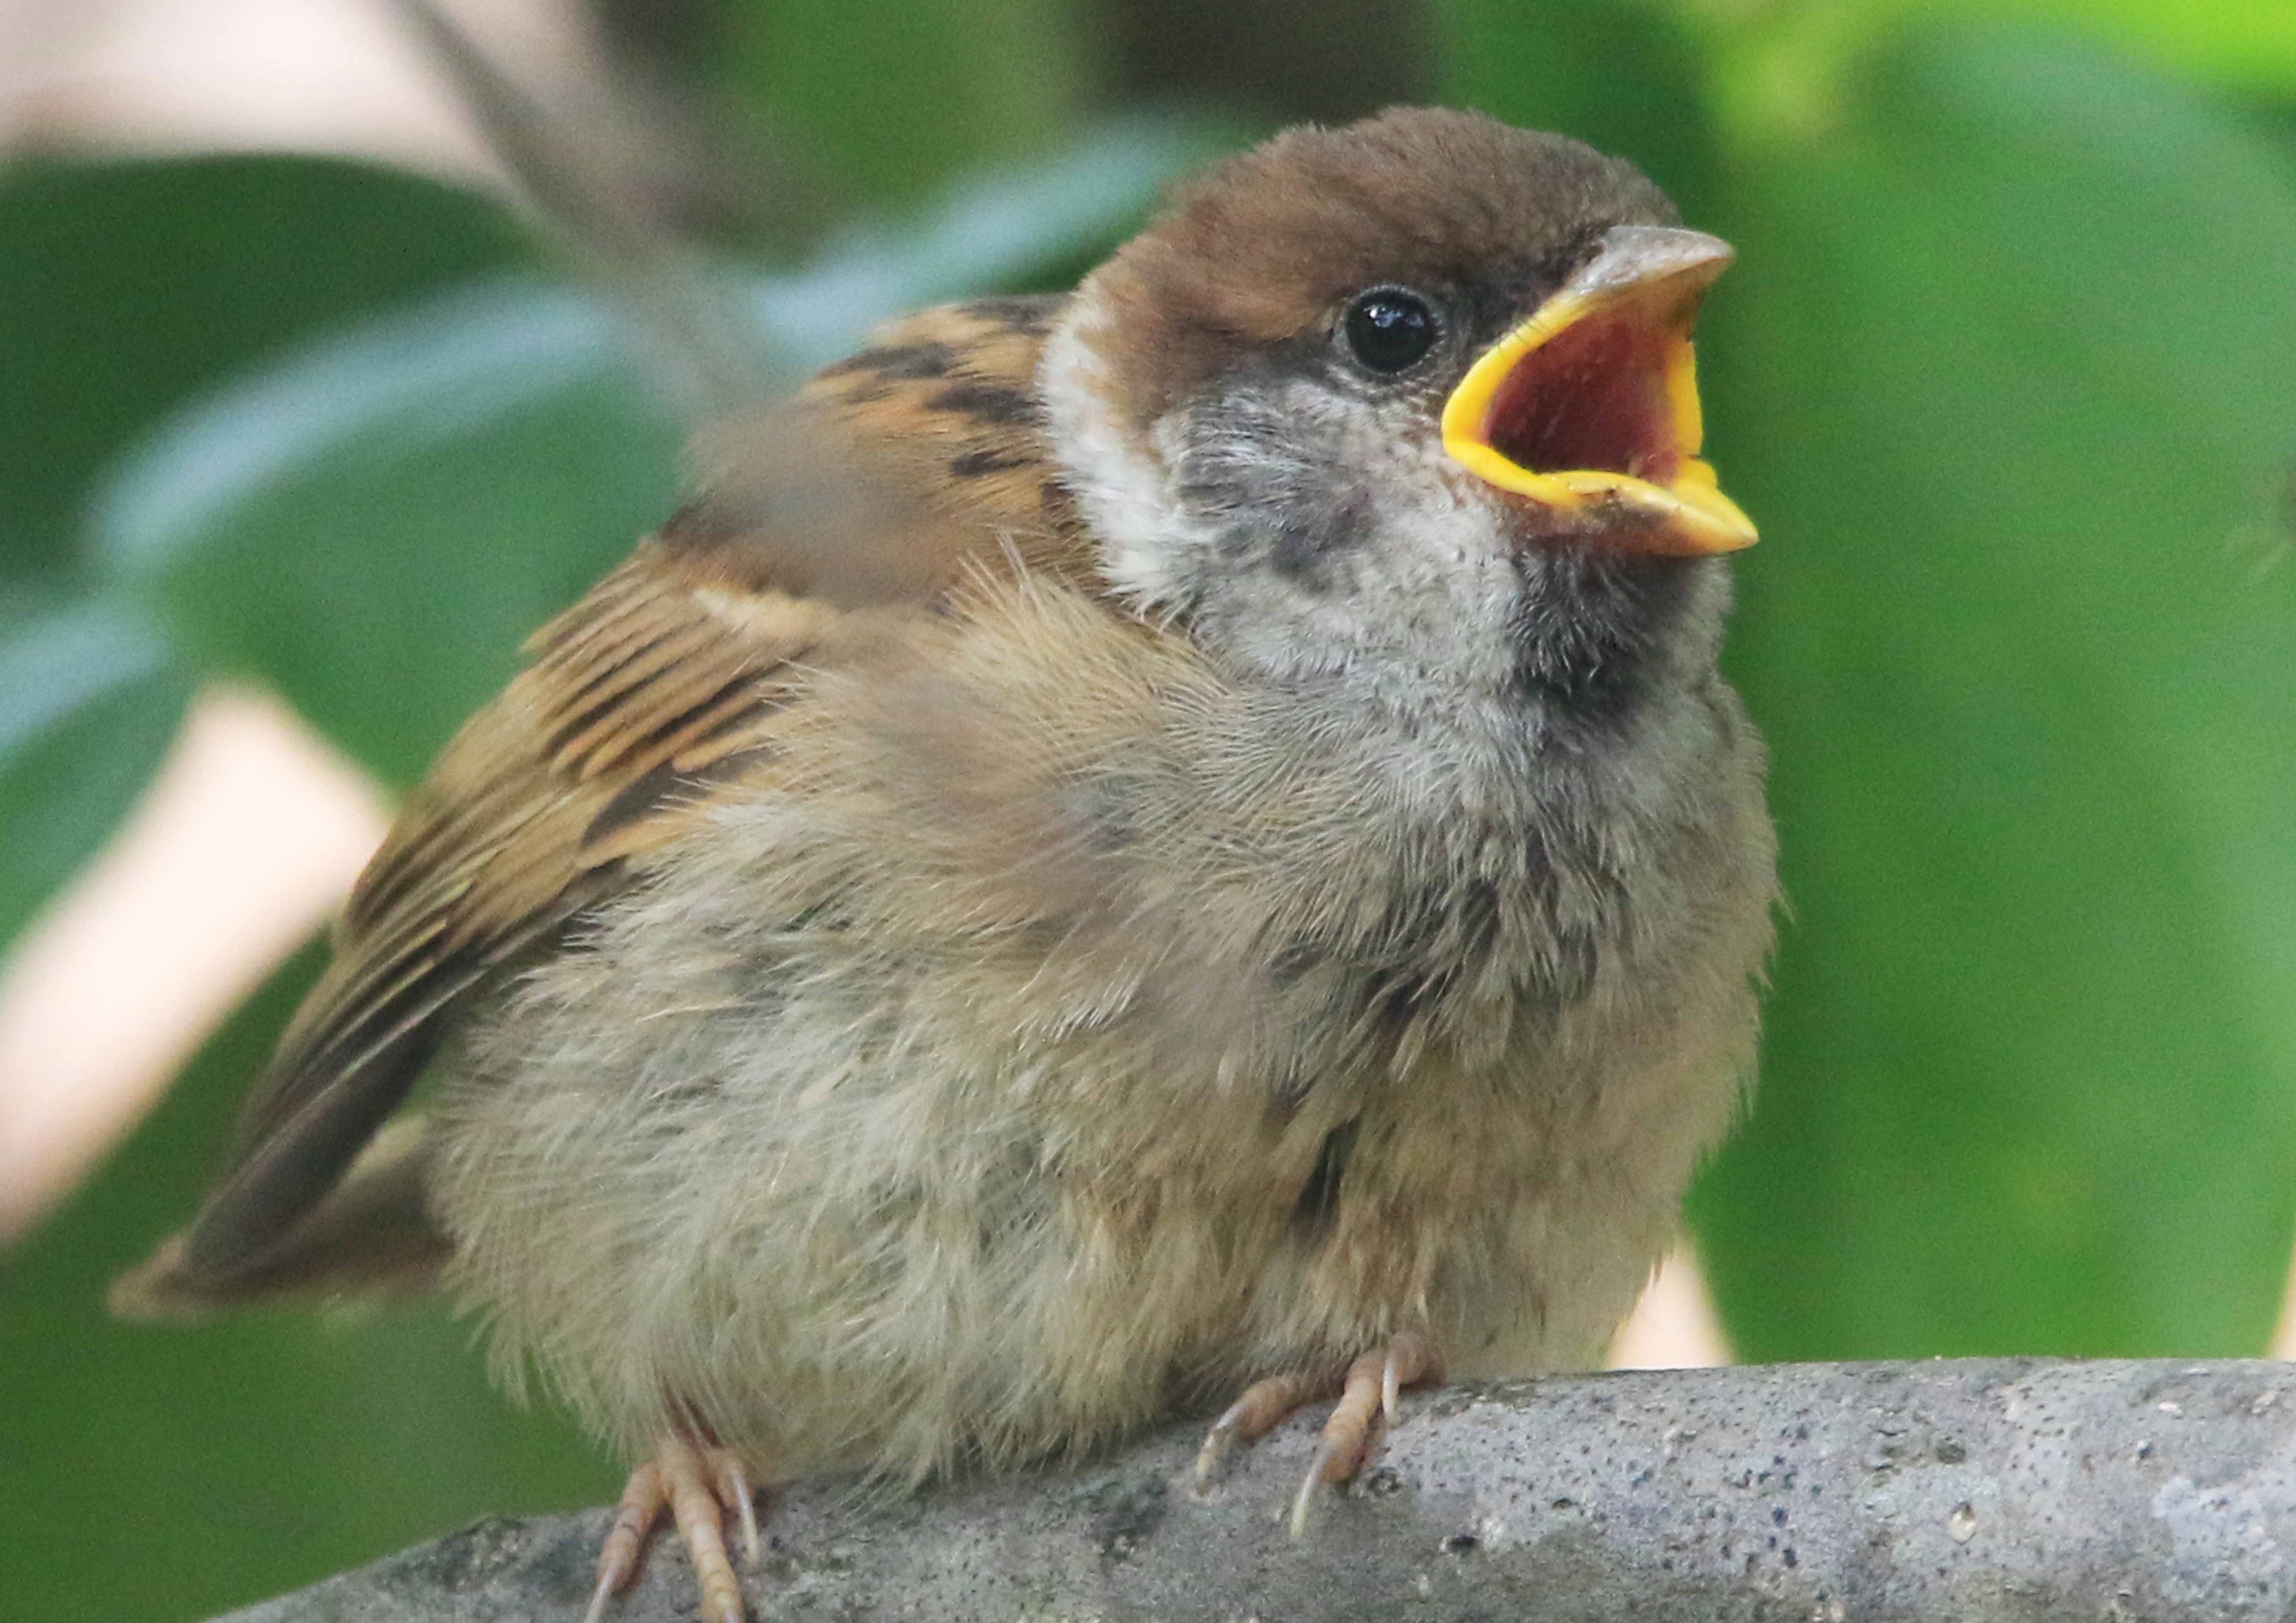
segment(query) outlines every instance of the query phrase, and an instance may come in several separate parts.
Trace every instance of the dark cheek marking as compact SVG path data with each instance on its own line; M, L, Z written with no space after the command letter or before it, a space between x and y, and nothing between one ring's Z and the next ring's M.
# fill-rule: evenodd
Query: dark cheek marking
M1336 1210L1344 1176L1358 1135L1358 1124L1351 1119L1332 1129L1322 1142L1316 1160L1295 1205L1292 1216L1295 1225L1307 1234L1320 1234L1330 1227Z
M1306 587L1319 588L1325 583L1328 573L1321 548L1311 532L1295 524L1286 524L1277 530L1269 556L1279 574Z
M1270 561L1280 573L1305 586L1318 590L1330 585L1332 558L1361 545L1367 539L1371 523L1370 503L1360 491L1351 493L1321 513L1302 516L1282 526L1277 531L1270 553Z

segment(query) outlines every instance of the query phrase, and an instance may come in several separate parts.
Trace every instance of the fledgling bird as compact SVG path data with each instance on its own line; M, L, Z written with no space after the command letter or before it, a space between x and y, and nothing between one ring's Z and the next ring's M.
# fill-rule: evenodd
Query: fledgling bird
M667 1505L693 1553L709 1619L742 1616L724 1518L756 1546L751 1488L832 1471L896 1482L1071 1454L1191 1405L1224 1402L1203 1464L1308 1402L1339 1398L1300 1500L1353 1472L1402 1385L1587 1365L1649 1278L1695 1160L1727 1127L1750 1071L1775 880L1759 740L1717 667L1733 552L1755 537L1702 459L1690 329L1728 254L1623 161L1464 112L1402 109L1343 129L1297 128L1212 170L1070 296L971 302L902 320L784 404L705 438L696 500L533 641L531 664L448 748L357 886L330 968L282 1042L231 1164L194 1224L120 1289L124 1305L164 1310L436 1277L488 1323L501 1370L535 1369L636 1467L601 1558L597 1612ZM431 1102L385 1128L422 1074Z

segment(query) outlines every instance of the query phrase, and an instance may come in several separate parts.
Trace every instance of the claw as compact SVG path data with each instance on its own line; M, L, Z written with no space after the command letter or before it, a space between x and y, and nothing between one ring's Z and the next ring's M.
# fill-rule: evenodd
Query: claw
M1199 1485L1210 1482L1230 1452L1245 1411L1244 1400L1239 1399L1216 1419L1203 1440L1195 1461L1194 1476Z
M583 1623L603 1623L606 1609L619 1586L617 1579L602 1571L589 1603L584 1615Z
M762 1541L755 1501L755 1493L740 1459L729 1454L720 1454L717 1460L717 1485L720 1499L737 1512L742 1538L742 1550L744 1567L755 1570L762 1562Z
M649 1533L667 1499L659 1465L650 1462L636 1468L627 1480L601 1548L596 1569L597 1583L583 1623L602 1623L609 1601L630 1583Z
M1289 1526L1295 1539L1305 1535L1318 1488L1343 1484L1359 1471L1380 1429L1395 1422L1401 1387L1437 1377L1436 1361L1427 1343L1416 1335L1398 1335L1382 1352L1367 1353L1350 1365L1342 1381L1340 1398L1326 1422L1316 1454L1293 1503Z
M1395 1422L1402 1388L1440 1378L1433 1349L1423 1337L1407 1332L1395 1336L1382 1351L1364 1354L1333 1378L1332 1372L1283 1374L1256 1382L1213 1422L1199 1451L1194 1470L1199 1484L1210 1480L1236 1441L1255 1441L1301 1405L1330 1395L1338 1397L1306 1477L1292 1499L1288 1523L1294 1538L1306 1533L1319 1488L1344 1483L1360 1469L1377 1429Z
M1332 1475L1332 1464L1342 1451L1343 1445L1329 1435L1320 1440L1307 1473L1294 1496L1288 1523L1291 1537L1296 1540L1304 1537L1308 1528L1318 1491L1329 1481L1345 1480L1346 1471Z
M1254 1442L1301 1405L1334 1389L1328 1378L1300 1373L1267 1378L1253 1384L1214 1422L1200 1449L1194 1470L1199 1484L1210 1481L1236 1441Z
M695 1570L705 1623L746 1623L747 1611L725 1541L724 1519L728 1510L739 1516L744 1560L752 1567L760 1560L762 1545L750 1480L739 1458L713 1444L703 1447L683 1436L671 1434L659 1443L655 1458L632 1471L600 1551L595 1587L583 1623L603 1623L611 1601L630 1585L649 1536L665 1507L669 1509Z
M603 1623L606 1608L616 1592L616 1581L602 1573L583 1618L583 1623Z

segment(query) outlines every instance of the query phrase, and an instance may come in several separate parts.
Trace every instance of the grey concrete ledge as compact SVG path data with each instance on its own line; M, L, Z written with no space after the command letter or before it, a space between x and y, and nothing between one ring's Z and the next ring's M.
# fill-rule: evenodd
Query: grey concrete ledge
M1401 1421L1352 1492L1325 1504L1304 1541L1287 1537L1283 1512L1312 1448L1314 1415L1236 1455L1222 1481L1199 1494L1189 1474L1201 1428L1181 1425L1084 1470L959 1486L865 1515L841 1509L832 1489L796 1491L774 1510L767 1561L747 1582L756 1619L995 1623L1021 1619L1280 1623L1730 1620L2061 1619L2280 1619L2296 1617L2296 1364L1972 1360L1618 1373L1407 1395ZM580 1619L604 1511L562 1518L490 1521L234 1616L233 1623L460 1623ZM695 1615L693 1575L674 1537L659 1542L639 1584L613 1615L625 1623L667 1623Z

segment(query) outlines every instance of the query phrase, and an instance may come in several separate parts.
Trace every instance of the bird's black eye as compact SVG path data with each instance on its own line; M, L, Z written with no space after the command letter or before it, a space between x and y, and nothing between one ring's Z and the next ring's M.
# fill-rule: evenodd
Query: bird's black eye
M1400 373L1423 358L1433 347L1440 332L1438 321L1427 300L1414 292L1398 287L1380 287L1360 293L1348 307L1342 324L1346 340L1356 359L1373 371L1386 373Z

